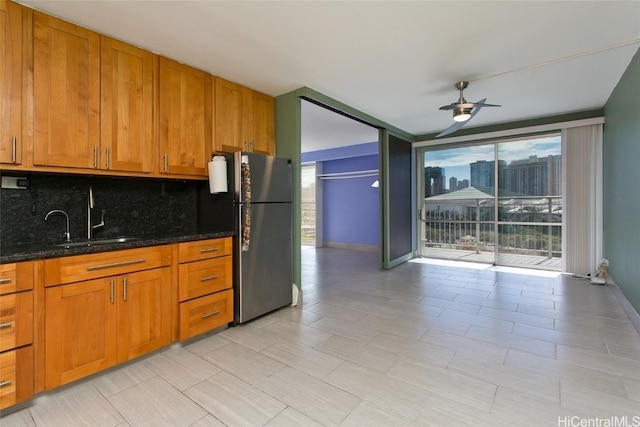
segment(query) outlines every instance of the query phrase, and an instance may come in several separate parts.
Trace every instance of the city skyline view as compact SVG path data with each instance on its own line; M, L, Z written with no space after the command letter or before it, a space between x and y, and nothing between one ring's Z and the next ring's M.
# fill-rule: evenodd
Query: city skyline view
M424 167L439 167L444 169L445 181L445 188L449 191L449 182L450 178L456 178L458 182L471 179L470 164L483 160L489 162L494 160L495 153L493 144L437 150L426 152L424 156ZM525 160L534 155L541 158L551 155L556 156L561 154L559 133L551 136L524 140L503 142L498 144L498 161L505 161L507 165L514 161Z

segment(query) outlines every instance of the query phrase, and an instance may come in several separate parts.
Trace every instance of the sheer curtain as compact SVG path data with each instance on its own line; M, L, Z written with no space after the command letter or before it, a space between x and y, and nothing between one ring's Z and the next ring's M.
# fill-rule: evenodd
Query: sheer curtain
M562 194L563 192L563 272L581 275L593 274L602 257L603 237L603 182L603 124L567 128L562 131L562 153L564 176Z

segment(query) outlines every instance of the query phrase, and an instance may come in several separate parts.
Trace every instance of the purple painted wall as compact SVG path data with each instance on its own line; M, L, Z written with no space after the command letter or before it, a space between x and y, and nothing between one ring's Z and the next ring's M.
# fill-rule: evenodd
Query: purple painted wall
M323 180L323 208L324 230L323 241L367 245L378 245L379 211L378 189L370 186L378 177L372 176L370 177L329 180ZM378 154L327 161L323 162L323 174L378 169Z
M323 214L324 226L323 241L329 242L362 245L378 245L379 235L379 211L378 188L371 187L377 176L342 179L326 179L322 181L323 189ZM322 173L351 172L378 169L378 142L373 142L346 147L318 151L302 154L302 162L322 162Z

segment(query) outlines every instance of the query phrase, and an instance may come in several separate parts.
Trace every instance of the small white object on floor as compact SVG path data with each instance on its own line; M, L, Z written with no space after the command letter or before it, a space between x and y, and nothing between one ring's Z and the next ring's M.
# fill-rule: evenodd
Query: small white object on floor
M297 306L298 302L299 292L298 287L295 285L297 284L292 284L292 301L291 306Z

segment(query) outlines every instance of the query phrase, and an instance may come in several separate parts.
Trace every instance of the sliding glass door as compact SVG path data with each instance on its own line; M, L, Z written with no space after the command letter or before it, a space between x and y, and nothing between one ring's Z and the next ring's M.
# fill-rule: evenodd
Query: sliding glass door
M562 169L560 135L556 135L549 137L505 142L497 144L499 195L497 202L498 237L497 264L521 267L530 267L554 270L561 270L562 202Z
M425 150L421 155L423 167L419 168L420 207L420 250L422 256L514 266L557 270L561 269L561 226L562 220L560 135L553 136Z

